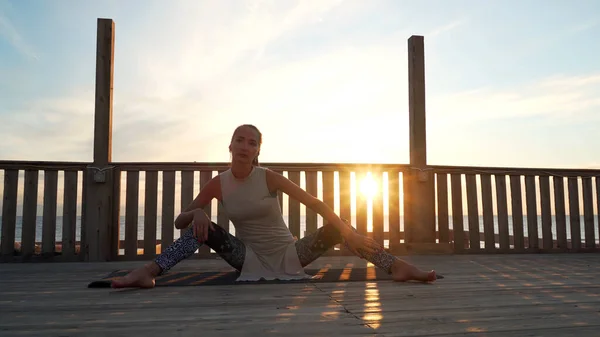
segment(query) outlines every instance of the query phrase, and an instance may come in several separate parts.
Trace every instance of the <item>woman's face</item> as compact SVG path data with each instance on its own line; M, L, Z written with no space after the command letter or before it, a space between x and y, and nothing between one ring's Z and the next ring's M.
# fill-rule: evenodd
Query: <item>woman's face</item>
M258 135L255 130L249 127L241 127L234 133L229 149L232 155L232 161L240 163L252 163L255 158L259 155L259 142Z

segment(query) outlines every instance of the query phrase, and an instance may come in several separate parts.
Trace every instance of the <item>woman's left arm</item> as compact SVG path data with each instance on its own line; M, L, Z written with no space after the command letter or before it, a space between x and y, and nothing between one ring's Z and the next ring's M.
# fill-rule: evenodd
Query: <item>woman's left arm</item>
M267 169L267 184L270 191L280 190L282 192L295 199L323 217L326 221L336 227L340 232L343 238L346 239L356 232L346 223L326 204L317 198L307 192L299 186L282 175L271 170Z

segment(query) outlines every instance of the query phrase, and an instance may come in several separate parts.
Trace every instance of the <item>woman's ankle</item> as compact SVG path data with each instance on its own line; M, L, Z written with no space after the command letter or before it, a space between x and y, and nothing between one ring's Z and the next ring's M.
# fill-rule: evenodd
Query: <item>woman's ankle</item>
M144 266L147 271L149 272L152 277L154 277L158 276L162 272L162 268L155 262L150 262Z

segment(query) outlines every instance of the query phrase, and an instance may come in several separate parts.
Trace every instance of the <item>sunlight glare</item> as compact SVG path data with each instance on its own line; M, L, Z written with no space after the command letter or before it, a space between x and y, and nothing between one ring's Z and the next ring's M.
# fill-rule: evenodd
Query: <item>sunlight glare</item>
M360 185L360 190L363 196L370 198L374 197L377 192L378 188L377 183L370 173L367 175L361 180Z

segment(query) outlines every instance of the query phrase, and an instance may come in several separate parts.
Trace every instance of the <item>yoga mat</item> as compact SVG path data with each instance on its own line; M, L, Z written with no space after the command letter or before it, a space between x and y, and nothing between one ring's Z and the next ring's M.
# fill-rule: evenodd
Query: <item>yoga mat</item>
M306 269L304 273L317 276L313 279L297 280L267 280L237 282L235 281L240 274L236 271L208 271L202 272L188 271L170 272L155 279L156 286L196 286L219 285L269 284L305 283L332 282L340 282L392 280L392 276L378 268L368 267L369 268L319 269ZM115 270L101 280L91 282L87 288L111 288L111 278L123 276L130 272L130 270ZM437 280L444 277L440 275L437 275Z

